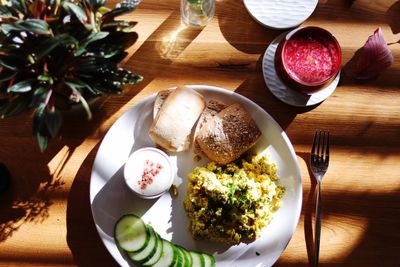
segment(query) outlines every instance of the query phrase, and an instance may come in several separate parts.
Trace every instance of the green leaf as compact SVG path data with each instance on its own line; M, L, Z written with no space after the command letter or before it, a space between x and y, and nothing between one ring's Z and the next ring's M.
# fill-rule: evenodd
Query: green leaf
M11 6L17 10L21 13L25 15L27 15L27 9L25 4L25 0L11 0L10 3L11 1Z
M74 89L80 92L84 92L84 89L87 89L92 95L96 96L101 94L102 93L94 89L87 83L83 81L76 78L72 79L69 79L64 82L71 88L75 88Z
M31 81L21 81L8 88L8 92L23 93L31 91L32 87L31 86Z
M66 80L65 82L70 88L74 88L80 92L84 93L85 91L86 90L92 94L92 95L97 96L102 94L103 93L99 91L94 88L90 85L93 81L94 76L90 76L87 80L79 79L78 78L70 79Z
M50 134L50 136L54 138L58 133L61 127L62 123L62 117L60 112L56 110L54 111L48 111L46 114L45 119L45 123Z
M103 15L110 11L111 9L107 7L101 6L103 7L101 7L96 11L99 13L102 15Z
M48 145L48 139L47 137L40 134L41 133L36 133L36 135L40 151L43 152L45 151Z
M17 16L16 12L13 11L13 9L7 6L0 6L0 18L4 19L5 20L12 18L13 19L18 19Z
M62 4L63 8L70 14L74 14L81 23L84 24L87 22L87 17L85 11L79 6L73 3L68 1L64 1Z
M123 90L122 89L121 84L119 85L114 84L112 81L100 81L100 80L92 84L92 87L99 91L100 91L104 94L118 94L122 93Z
M93 116L92 115L90 108L87 102L83 96L80 96L80 101L85 110L87 114L87 119L90 120L91 120Z
M68 46L72 44L77 43L77 40L73 37L67 34L61 34L56 36L48 38L44 41L34 48L33 53L36 59L36 60L40 60L49 54L56 48L61 45L64 46Z
M74 82L69 81L65 83L71 88L73 92L78 98L85 110L86 111L88 120L91 120L92 118L92 114L89 106L87 102L80 92L80 90L82 87L82 85L76 82L77 80Z
M48 84L53 84L54 82L53 77L51 77L51 76L47 74L45 74L37 76L37 80L40 81L50 83Z
M0 111L4 109L8 104L9 103L8 99L0 99Z
M113 57L119 54L123 53L123 49L113 46L109 46L104 44L100 46L89 50L90 53L94 55L92 56L99 58L103 58L108 59ZM118 62L120 62L119 60Z
M24 19L26 20L22 20L12 23L6 23L2 24L2 32L8 35L11 31L26 32L24 31L43 35L47 35L51 34L51 30L49 26L45 21L38 19Z
M92 9L96 10L102 7L106 4L106 0L85 0L86 5L88 5Z
M70 87L71 89L76 90L80 92L84 92L86 88L92 95L99 95L102 93L95 90L88 84L83 81L76 78L72 79L69 79L65 81L66 85Z
M21 44L15 42L16 40L17 39L10 40L10 38L6 39L8 40L1 40L0 38L0 49L4 54L8 54L18 50L21 46ZM4 35L4 34L0 32L0 35Z
M0 109L0 117L2 118L15 115L20 113L25 110L28 106L29 102L29 97L26 96L28 95L21 95L11 100L7 100L7 103L3 103Z
M49 90L44 87L37 87L32 96L31 101L29 105L29 107L33 108L37 108L42 104L44 103L49 92Z
M88 85L86 84L81 81L77 79L69 79L64 82L71 88L79 91L80 91L80 89L84 88Z
M139 75L132 73L131 74L131 75L126 76L123 80L123 85L130 84L136 84L142 81L143 81L143 77Z
M25 62L25 60L20 56L13 53L10 53L6 55L1 55L0 53L0 65L3 66L3 67L13 71L17 71L23 67Z
M5 69L5 68L0 71L0 82L2 82L10 80L14 77L15 77L16 73L15 72L8 69Z
M116 17L132 11L135 9L136 5L130 4L126 3L120 3L120 5L116 8L108 12L102 16L102 20L103 22L107 22L111 21Z
M46 105L42 103L36 110L34 115L33 122L33 134L36 136L40 150L41 150L42 153L46 148L48 144L48 137L44 136L41 132L42 127L47 113Z
M121 84L121 85L132 84L136 84L142 81L143 77L123 68L118 68L113 70L111 69L105 69L104 73L105 81L110 82L117 82Z
M125 32L119 31L117 32L113 32L107 37L107 41L109 41L108 45L113 43L124 49L126 49L133 45L137 40L138 38L138 34L135 32Z
M113 29L122 31L127 32L137 24L137 22L133 21L111 21L103 23L102 22L101 29L103 30L105 29L110 30L110 28L114 28Z
M109 32L92 32L84 39L80 42L79 47L74 53L75 56L79 56L83 54L87 51L86 48L89 44L99 40L104 39L107 35L108 37Z
M83 59L79 61L78 66L77 64L76 68L80 75L82 73L80 72L87 73L97 73L101 67L101 62L95 58L83 58Z

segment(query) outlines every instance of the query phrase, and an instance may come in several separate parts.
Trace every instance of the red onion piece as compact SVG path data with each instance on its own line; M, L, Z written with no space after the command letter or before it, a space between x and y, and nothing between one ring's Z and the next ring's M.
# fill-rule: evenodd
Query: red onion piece
M393 61L393 55L387 44L384 39L382 31L379 26L375 31L373 35L370 36L365 44L362 48L360 56L358 60L356 78L359 79L371 79L376 78L379 74L392 65Z

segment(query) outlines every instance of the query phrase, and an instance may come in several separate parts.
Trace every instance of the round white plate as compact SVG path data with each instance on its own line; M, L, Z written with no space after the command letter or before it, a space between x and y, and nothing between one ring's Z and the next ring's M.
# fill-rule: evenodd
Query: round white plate
M286 189L282 202L283 206L275 213L274 218L264 230L261 237L253 243L230 246L219 243L207 241L194 241L188 229L188 220L184 211L182 201L186 194L186 176L196 166L206 164L205 158L199 162L193 161L193 151L170 154L171 160L176 164L177 170L176 180L183 180L178 188L179 192L178 197L172 198L168 193L155 200L146 200L136 197L125 185L123 179L123 167L130 154L141 147L154 146L147 134L153 120L152 112L155 95L150 96L134 106L118 119L105 136L100 146L93 166L90 183L90 198L92 213L96 227L101 238L110 253L121 266L136 266L132 263L128 262L118 249L113 238L113 231L115 223L123 214L132 213L141 216L146 223L150 223L162 237L188 249L203 251L215 255L217 262L217 266L234 266L259 267L270 266L278 259L290 240L298 222L302 203L302 185L299 167L294 149L285 133L269 114L253 102L238 94L221 88L197 85L192 87L204 95L206 99L212 98L222 100L228 104L239 102L245 107L255 120L262 132L262 136L254 148L258 152L265 151L278 166L279 181Z
M280 42L287 33L283 33L273 40L268 47L264 55L262 67L263 67L263 75L267 86L274 96L281 100L283 102L290 105L300 107L310 106L318 104L323 101L331 95L335 90L339 82L340 78L340 71L334 80L327 86L323 89L315 93L309 94L302 93L296 90L291 88L284 84L277 74L275 67L275 56L276 50Z
M244 0L244 4L248 11L254 19L261 24L270 28L279 29L285 29L295 27L299 25L309 18L317 6L318 0Z

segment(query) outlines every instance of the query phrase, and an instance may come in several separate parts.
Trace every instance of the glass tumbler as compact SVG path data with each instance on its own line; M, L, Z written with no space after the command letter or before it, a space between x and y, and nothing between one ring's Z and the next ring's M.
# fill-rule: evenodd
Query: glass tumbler
M205 26L213 17L215 12L215 0L181 0L181 17L184 23L188 25L194 26L201 27Z

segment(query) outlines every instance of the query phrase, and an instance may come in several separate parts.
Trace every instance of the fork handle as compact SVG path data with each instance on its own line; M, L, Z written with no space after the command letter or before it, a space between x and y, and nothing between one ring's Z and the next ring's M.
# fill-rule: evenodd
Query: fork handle
M321 223L321 182L318 182L316 200L315 227L314 251L314 267L317 267L319 263L319 253L320 243Z

